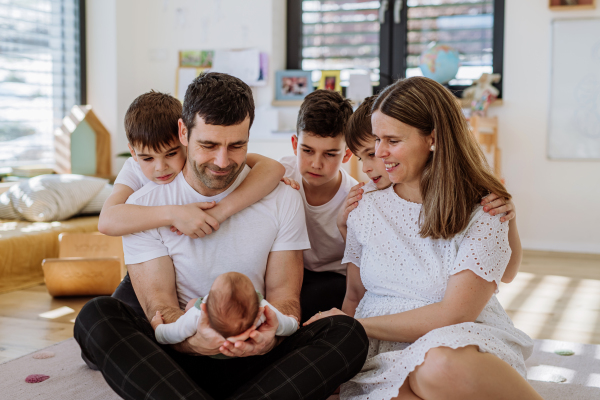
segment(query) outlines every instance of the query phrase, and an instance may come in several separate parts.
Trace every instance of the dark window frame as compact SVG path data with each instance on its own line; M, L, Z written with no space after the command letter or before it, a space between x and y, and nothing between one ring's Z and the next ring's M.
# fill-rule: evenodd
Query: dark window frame
M399 78L405 78L406 60L407 12L406 0L402 0L404 4L401 13L401 21L399 25L392 24L393 1L390 1L390 6L386 13L385 23L381 25L380 34L380 85L374 88L375 93ZM286 69L301 69L302 55L302 0L287 0L287 46ZM505 0L494 0L493 53L492 71L501 75L500 81L494 85L499 91L498 98L502 98L504 35ZM457 97L461 96L463 91L470 86L454 85L446 85Z

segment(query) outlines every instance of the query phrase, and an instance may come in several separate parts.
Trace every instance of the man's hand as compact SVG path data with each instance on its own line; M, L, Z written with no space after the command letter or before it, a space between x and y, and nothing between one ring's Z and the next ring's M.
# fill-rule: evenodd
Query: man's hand
M484 198L481 202L481 205L484 206L483 210L493 216L503 213L507 214L500 218L500 222L510 221L516 217L516 211L515 206L512 200L508 200L493 193Z
M198 355L215 355L220 353L219 348L222 347L225 340L222 336L210 327L207 315L206 304L201 305L202 312L199 320L196 334L190 337L184 342L186 345L183 351L187 353L192 353Z
M227 340L218 350L223 354L232 357L245 357L265 354L272 350L277 343L275 333L279 324L276 314L268 306L264 306L264 313L266 320L260 327L249 332L249 338L244 341L236 341L238 337L234 337L235 344ZM241 335L244 335L248 332L245 332Z
M339 315L343 315L347 316L347 314L340 310L336 308L332 308L331 310L323 312L320 312L316 314L303 324L303 326L306 326L321 319L328 317Z
M347 220L350 212L355 209L358 205L358 201L362 199L362 195L365 191L361 188L366 184L364 182L360 182L351 189L342 208L340 210L337 217L337 225L340 230L345 229L347 224Z
M215 202L200 202L184 205L178 205L170 206L170 219L172 224L171 231L175 232L179 235L183 234L188 236L193 239L201 238L219 229L219 221L214 217L203 211L215 207Z

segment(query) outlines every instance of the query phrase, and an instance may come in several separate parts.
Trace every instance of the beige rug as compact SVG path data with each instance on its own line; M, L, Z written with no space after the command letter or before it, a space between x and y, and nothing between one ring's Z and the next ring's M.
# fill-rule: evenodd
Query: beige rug
M108 386L99 372L90 370L81 360L79 348L74 339L69 339L42 350L55 353L55 357L44 359L37 359L33 357L37 352L0 364L0 399L23 400L37 399L44 400L116 400L120 399ZM536 341L534 354L527 362L529 378L531 383L545 400L577 400L600 399L600 346L545 340ZM49 380L39 383L26 383L25 378L32 374L41 374L50 376ZM568 356L560 356L554 352L567 349L575 354ZM329 400L337 399L337 396L332 396Z

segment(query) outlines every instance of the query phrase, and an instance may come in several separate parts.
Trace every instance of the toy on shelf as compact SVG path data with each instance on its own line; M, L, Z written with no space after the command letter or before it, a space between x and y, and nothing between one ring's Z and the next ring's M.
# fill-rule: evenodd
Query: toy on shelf
M499 93L498 89L491 85L500 81L500 74L491 74L483 73L474 85L466 89L463 93L463 98L469 101L471 106L471 115L477 115L485 117L487 114L487 110L490 104L498 97Z
M102 177L110 177L112 173L111 168L111 135L94 113L90 105L77 105L72 108L70 113L63 120L62 126L55 131L55 160L57 173L88 175Z
M59 258L43 259L42 264L46 286L49 293L52 297L63 296L111 295L117 287L125 273L125 268L121 237L112 237L97 233L62 233L59 237Z

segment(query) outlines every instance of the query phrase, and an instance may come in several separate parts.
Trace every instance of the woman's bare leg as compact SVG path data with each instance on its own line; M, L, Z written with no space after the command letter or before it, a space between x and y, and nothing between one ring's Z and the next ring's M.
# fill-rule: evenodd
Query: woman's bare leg
M391 399L389 400L423 400L419 397L411 390L410 385L409 379L407 378L399 390L398 396Z
M418 396L426 400L465 400L474 399L498 400L502 399L519 400L544 400L524 378L513 368L507 363L492 354L479 352L477 346L469 346L464 348L454 349L443 347L432 349L427 353L424 363L415 369L409 376L410 388Z

